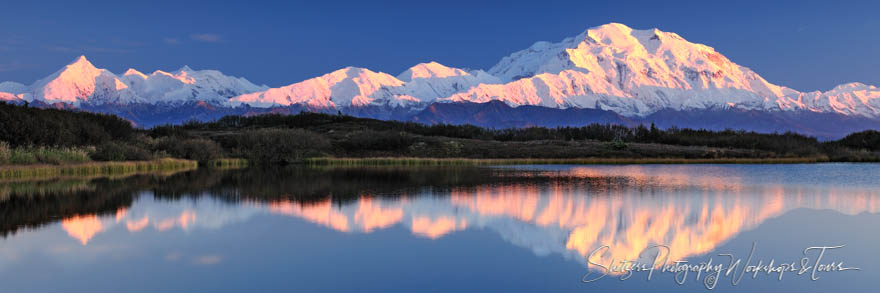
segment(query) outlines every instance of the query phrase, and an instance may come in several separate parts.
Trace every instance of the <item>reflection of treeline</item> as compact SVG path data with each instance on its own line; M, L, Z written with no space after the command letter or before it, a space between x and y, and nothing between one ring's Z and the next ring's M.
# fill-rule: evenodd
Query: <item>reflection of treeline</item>
M174 199L205 195L232 202L243 200L262 202L285 200L301 202L320 201L329 198L341 202L371 196L393 197L414 196L427 191L434 193L446 193L454 190L471 192L482 187L504 185L529 186L544 186L549 183L569 186L573 188L601 194L613 189L626 188L639 184L639 188L662 188L651 182L635 182L632 177L618 176L589 177L560 173L460 166L441 166L401 167L395 166L339 168L290 166L286 167L254 168L222 171L204 169L182 173L160 179L151 189L157 198Z
M237 203L242 201L267 202L282 200L305 202L324 200L329 197L337 201L345 201L367 196L413 194L422 188L455 186L460 184L471 185L487 182L489 169L466 169L453 168L427 169L400 169L392 168L370 169L323 169L285 168L272 168L223 171L208 168L166 176L139 175L118 179L69 180L62 183L53 181L15 182L0 183L0 236L5 237L23 229L36 229L74 216L89 215L113 215L121 208L129 208L139 194L149 191L159 200L175 200L208 196L228 202Z
M328 197L338 201L354 199L364 196L390 196L413 195L426 188L437 189L477 185L489 182L501 182L515 179L494 177L492 169L478 168L436 167L432 168L407 168L397 167L375 168L318 168L296 167L269 167L222 171L204 169L178 174L164 179L152 189L159 198L175 199L202 194L207 194L220 199L231 201L246 200L262 202L279 200L308 201L324 200Z
M11 189L0 202L0 236L5 237L22 229L35 229L73 216L90 214L105 215L112 215L120 208L131 206L135 194L134 191L138 186L133 179L119 180L95 179L90 183L91 187L72 186L68 189L61 187L54 189L29 188L20 186ZM30 184L41 184L36 181ZM27 192L33 190L39 192Z
M594 193L599 193L618 188L626 188L638 183L626 177L587 178L566 176L550 176L529 171L517 171L488 168L460 167L423 167L331 168L275 167L223 171L207 168L167 176L139 175L118 179L96 179L85 181L72 180L63 184L39 182L0 183L0 190L4 191L0 201L0 236L4 237L23 229L35 229L70 217L96 214L100 216L114 215L118 209L130 207L139 194L152 193L158 200L176 200L209 197L231 203L251 202L266 203L284 200L306 203L331 199L336 202L345 202L365 197L387 197L416 196L427 191L436 195L456 191L471 193L488 186L511 185L530 187L547 186L547 183L563 184Z
M0 163L63 163L83 160L83 155L71 156L69 151L88 152L88 159L107 161L144 160L166 157L182 158L206 162L224 157L245 158L256 164L282 164L302 162L306 158L323 157L522 158L677 158L700 159L729 158L819 158L840 161L863 161L880 160L880 132L868 131L852 134L838 141L826 142L794 133L768 134L731 130L718 131L672 128L660 130L652 125L631 127L616 125L594 124L581 127L498 129L490 129L467 125L428 125L411 122L384 121L347 116L310 113L287 115L228 116L213 122L193 122L175 126L162 126L147 130L137 129L115 116L49 109L38 109L0 103L0 142L5 141L10 146L0 151ZM34 147L56 147L42 155L30 150L46 150ZM4 154L16 154L16 160L4 160Z

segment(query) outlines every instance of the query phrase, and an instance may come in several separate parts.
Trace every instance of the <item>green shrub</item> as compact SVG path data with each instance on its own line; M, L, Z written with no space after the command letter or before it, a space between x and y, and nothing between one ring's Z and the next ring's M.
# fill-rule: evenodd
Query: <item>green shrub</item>
M11 149L8 143L4 141L0 141L0 165L4 164L8 164L11 156Z
M154 146L155 151L164 152L176 158L182 158L191 160L195 160L201 163L206 163L223 156L223 149L214 141L206 139L185 139L177 137L165 137L157 140Z
M223 138L223 146L233 150L234 156L245 158L257 164L284 164L300 162L307 158L320 156L330 150L330 142L325 138L312 132L300 129L262 129L233 135Z
M624 150L628 148L628 146L623 140L619 138L615 138L614 140L608 143L609 147L616 150Z
M95 152L91 156L92 159L99 161L136 161L151 160L153 157L151 153L147 150L133 145L116 142L109 142L101 145L97 147Z
M401 150L409 147L414 141L413 137L404 132L394 131L390 130L382 131L365 130L349 134L346 139L340 142L339 146L348 151L376 150L385 151Z

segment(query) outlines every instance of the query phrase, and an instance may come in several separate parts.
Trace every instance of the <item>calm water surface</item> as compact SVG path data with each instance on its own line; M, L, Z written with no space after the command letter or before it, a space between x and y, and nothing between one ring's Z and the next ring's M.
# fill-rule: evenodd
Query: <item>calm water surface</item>
M584 292L628 291L677 292L705 292L712 283L719 292L760 292L780 290L810 292L875 292L880 268L880 164L813 164L809 165L645 165L601 166L516 166L485 168L386 168L201 170L177 174L143 175L118 179L71 179L40 182L0 182L0 292L423 292L427 291ZM708 272L674 273L676 260L696 264L710 261L722 270L716 279ZM640 262L643 271L619 272L611 269L624 260ZM772 258L774 272L742 273L748 265L767 265ZM806 247L845 246L826 250L819 261L819 250ZM815 272L803 265L839 271ZM729 274L731 260L742 260ZM794 271L776 271L794 263Z

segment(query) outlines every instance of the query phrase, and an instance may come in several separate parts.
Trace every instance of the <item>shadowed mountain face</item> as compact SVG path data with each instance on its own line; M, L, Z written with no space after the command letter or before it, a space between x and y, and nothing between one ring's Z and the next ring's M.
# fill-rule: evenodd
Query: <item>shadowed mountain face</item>
M821 139L838 139L849 133L878 128L879 120L828 113L800 112L766 112L750 110L723 109L700 111L686 111L662 110L643 118L632 118L623 116L611 111L588 109L558 109L535 106L522 106L514 108L497 101L485 103L437 103L410 117L410 121L432 124L440 123L453 124L469 124L491 128L509 128L534 126L551 127L582 126L594 123L609 123L630 126L655 124L659 128L675 127L713 130L742 129L768 133L790 131L815 136Z
M745 130L763 133L774 133L793 132L816 137L822 140L835 140L855 132L880 128L880 120L870 118L850 116L834 113L819 113L806 111L790 112L768 112L752 110L726 109L715 109L700 111L661 110L645 117L627 117L608 110L573 108L562 109L537 106L526 106L512 107L500 101L481 103L462 102L456 103L434 103L415 113L411 109L399 107L369 106L341 110L316 108L298 104L265 108L247 106L225 107L202 102L191 102L175 105L132 104L125 107L110 105L87 105L76 108L64 103L46 104L38 101L30 104L35 107L79 110L116 115L132 122L135 126L145 128L169 124L179 124L189 121L212 121L230 115L251 116L265 114L297 114L303 112L313 112L331 114L341 113L357 117L433 124L472 125L495 129L533 127L578 127L597 123L630 126L655 124L658 128L665 129L672 127L715 130ZM25 102L19 101L12 103L21 105Z
M628 117L606 110L573 108L561 109L536 106L526 106L512 107L500 101L491 101L484 103L433 103L417 113L406 108L377 106L350 108L340 111L332 109L320 109L304 105L279 106L266 108L245 106L233 107L223 107L200 102L194 102L171 106L167 105L133 104L123 108L109 105L85 106L80 108L87 111L113 114L134 122L136 126L147 128L159 125L178 124L192 120L212 121L228 115L295 114L302 112L315 112L333 114L339 112L357 117L435 124L472 125L489 128L556 127L578 127L595 123L631 126L654 124L663 129L673 127L716 130L734 129L767 133L792 131L826 140L839 139L850 133L878 128L880 120L829 113L818 113L806 111L792 112L766 112L753 110L721 109L694 111L663 110L644 117ZM65 105L49 105L38 103L40 107L56 107Z
M632 120L610 111L591 109L556 109L537 106L522 106L514 108L500 101L493 101L485 103L436 103L431 105L424 110L408 119L415 122L431 124L443 123L448 124L470 124L483 127L494 128L513 128L535 126L553 127L562 126L581 126L593 123L633 125Z

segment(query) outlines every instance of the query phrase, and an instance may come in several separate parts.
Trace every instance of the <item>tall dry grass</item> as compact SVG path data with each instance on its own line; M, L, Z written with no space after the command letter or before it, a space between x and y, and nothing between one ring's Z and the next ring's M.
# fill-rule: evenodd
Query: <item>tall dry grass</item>
M11 147L7 142L0 142L0 165L21 165L44 164L51 164L55 165L77 163L82 163L91 161L89 154L94 151L94 147L47 147L43 146L37 147Z
M43 178L66 177L97 176L121 175L142 172L181 170L195 169L199 166L197 161L167 158L158 160L146 161L104 162L90 162L77 164L61 165L41 165L7 166L0 166L0 179L20 179Z

